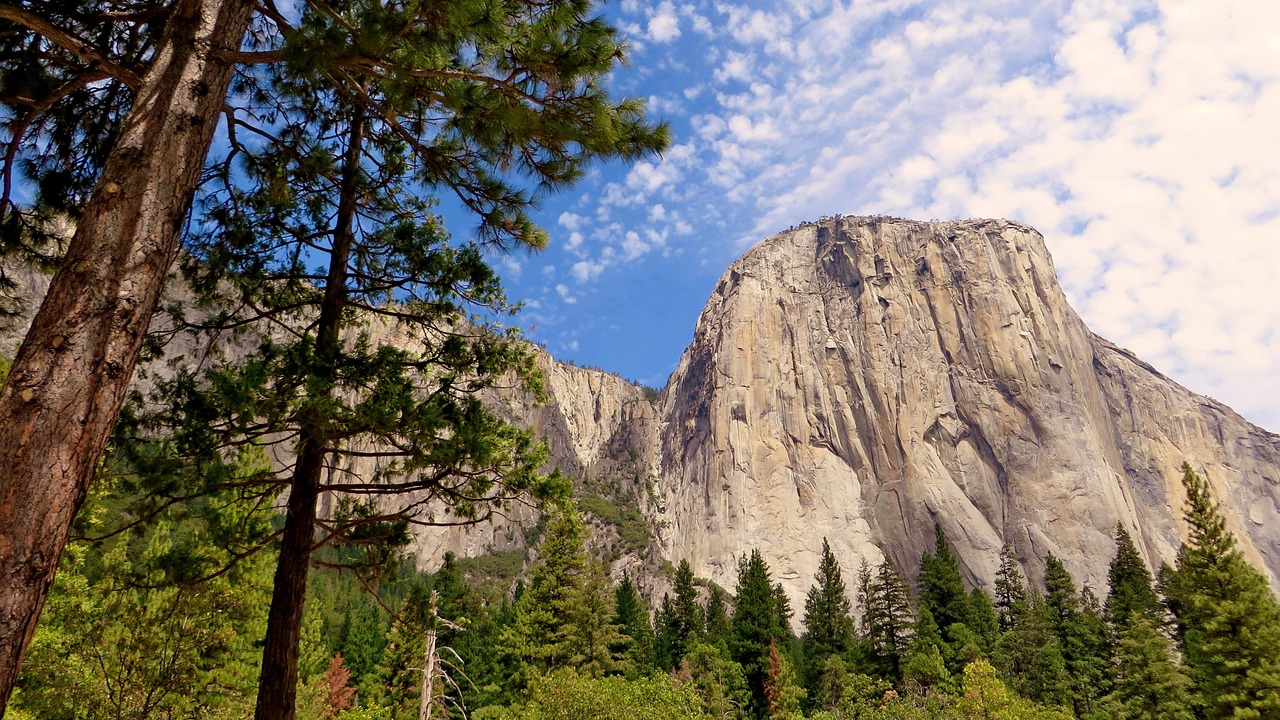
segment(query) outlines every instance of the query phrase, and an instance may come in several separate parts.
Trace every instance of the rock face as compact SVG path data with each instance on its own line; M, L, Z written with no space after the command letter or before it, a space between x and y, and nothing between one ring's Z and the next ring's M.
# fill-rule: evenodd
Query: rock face
M739 555L758 547L797 609L815 576L822 540L828 539L847 574L886 555L913 578L922 552L932 549L934 522L944 527L971 585L993 580L1002 543L1011 543L1032 579L1039 581L1047 553L1061 557L1078 582L1103 594L1116 522L1127 528L1153 568L1172 561L1182 538L1180 464L1187 459L1208 478L1246 555L1280 588L1280 437L1250 424L1227 407L1180 387L1131 354L1093 334L1067 304L1040 234L1028 227L1000 220L924 223L875 217L835 217L767 238L728 269L703 310L692 342L660 397L613 375L540 358L549 399L539 406L525 398L494 399L510 417L544 433L555 461L585 491L640 509L653 531L652 547L618 544L614 571L626 570L653 594L666 588L662 563L689 559L696 574L733 589ZM433 567L447 549L465 555L524 548L537 514L516 506L495 523L420 533L414 546L421 561ZM42 276L19 276L31 310L46 284ZM15 346L25 326L0 327L0 345ZM609 523L596 523L602 537L611 532Z
M1180 464L1186 459L1207 476L1250 560L1280 579L1280 438L1248 423L1227 407L1176 385L1139 359L1091 333L1065 300L1041 236L1031 228L1005 221L924 223L878 218L830 218L773 236L751 250L725 273L699 319L694 339L662 395L661 434L657 441L662 553L673 561L688 557L696 573L733 587L737 555L758 546L798 608L816 571L822 539L827 537L848 573L887 554L913 577L922 552L932 548L934 522L945 528L970 583L985 584L994 579L1000 545L1011 542L1032 578L1039 579L1047 553L1061 557L1079 582L1104 594L1116 522L1127 527L1153 567L1172 560L1180 541Z

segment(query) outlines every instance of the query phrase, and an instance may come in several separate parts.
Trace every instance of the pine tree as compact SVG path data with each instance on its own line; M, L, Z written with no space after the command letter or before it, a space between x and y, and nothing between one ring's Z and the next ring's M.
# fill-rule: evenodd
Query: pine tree
M711 645L721 647L727 652L729 642L732 632L732 622L727 609L728 598L724 590L713 583L704 612L705 620L705 642Z
M998 616L991 596L984 590L980 588L974 588L969 594L969 629L978 637L977 647L984 653L989 653L996 642L1000 629ZM955 649L960 655L960 648Z
M751 693L751 714L760 718L767 712L768 706L765 694L765 680L769 666L769 648L775 641L785 640L787 632L780 625L774 587L767 567L759 550L753 550L750 555L740 558L730 649L732 659L741 665Z
M1021 603L1021 608L1014 627L1002 634L993 653L993 661L1018 694L1036 702L1052 705L1065 705L1071 702L1071 680L1056 629L1056 612L1048 606L1038 592L1029 592Z
M902 670L902 676L905 685L919 692L935 687L947 681L950 677L947 665L947 656L952 652L928 608L922 605L918 611L914 631L914 639Z
M1280 716L1280 622L1280 604L1264 576L1244 559L1205 481L1185 462L1182 479L1187 502L1183 517L1188 526L1188 538L1178 553L1176 568L1162 577L1162 589L1176 623L1178 639L1185 663L1208 720Z
M1116 554L1109 567L1108 579L1109 587L1105 608L1107 619L1117 629L1125 623L1132 614L1154 617L1162 611L1160 601L1154 590L1152 576L1128 532L1121 524L1117 523L1115 530Z
M953 624L968 622L967 594L958 564L940 524L935 524L935 546L933 554L925 553L922 557L917 582L921 607L926 608L931 612L938 626L944 630Z
M663 652L663 666L668 669L678 667L689 645L698 640L703 631L704 625L703 612L697 601L697 590L694 584L694 576L688 560L682 560L676 572L673 589L675 596L664 609L661 626L659 630Z
M1094 711L1098 701L1108 690L1108 659L1106 626L1093 593L1078 593L1073 578L1059 558L1050 553L1045 560L1045 580L1046 586L1045 605L1068 673L1071 679L1071 698L1077 715L1083 717Z
M874 577L870 577L869 570L865 570L866 590L863 599L862 633L866 639L872 663L881 676L894 680L900 677L901 666L912 643L914 619L909 591L897 571L891 559L886 556ZM860 586L864 578L860 576Z
M515 603L515 623L502 634L502 651L517 661L516 685L524 686L535 676L560 668L576 668L598 678L613 667L609 646L617 644L618 636L609 621L615 612L599 565L588 556L584 545L586 529L572 502L566 502L548 523L539 563L531 572L528 585Z
M802 639L803 657L802 676L810 697L816 696L816 688L827 659L832 656L843 656L852 648L853 632L852 609L838 563L824 537L821 557L815 583L807 593L803 622L805 630Z
M741 666L729 658L725 650L699 642L691 645L686 654L679 669L673 675L679 684L690 686L698 699L707 717L734 720L746 717L746 712L751 700L751 694Z
M1001 550L1000 557L1001 561L995 585L995 607L998 615L1000 630L1005 633L1014 627L1025 608L1027 597L1026 586L1019 563L1011 545L1006 543Z
M666 146L667 128L646 123L641 102L611 100L602 79L626 55L617 34L582 0L493 4L368 2L302 3L292 16L256 0L141 0L122 12L116 2L86 1L5 6L3 98L15 152L4 158L0 227L9 247L57 215L75 220L75 233L0 393L0 447L15 449L0 460L6 487L0 518L0 579L0 606L10 609L0 619L0 707L4 706L73 520L121 409L183 230L225 229L214 249L241 251L262 261L310 254L329 237L344 245L340 206L381 217L353 223L395 246L395 259L335 251L330 270L352 261L361 272L339 274L318 327L323 337L346 310L337 288L364 275L372 281L354 294L363 303L405 295L378 272L419 269L420 250L401 222L385 225L386 217L416 216L431 192L451 191L483 220L477 236L497 247L543 246L547 237L528 216L543 195L572 183L595 157L633 159ZM297 637L308 559L292 557L315 532L304 504L314 500L310 467L327 465L330 436L359 433L266 428L257 437L296 437L301 468L288 500L294 521L281 550L290 573L282 573L265 646L261 720L291 717L297 665ZM274 289L285 276L314 287L331 276L308 261L256 276ZM316 185L338 195L328 208L297 200L299 172L327 176ZM341 396L324 391L337 376L311 373L317 401L293 417L310 418ZM39 189L32 203L14 202L15 167L23 167ZM359 176L379 176L394 192L373 198ZM427 274L426 284L464 289L467 278ZM206 169L206 155L220 126L226 152ZM286 292L266 310L280 320L297 294ZM355 174L350 161L362 144L372 168ZM322 236L296 221L310 214L313 226L340 220ZM194 204L199 216L187 221L200 180L209 194ZM322 339L316 346L320 369L332 360ZM284 236L302 240L291 249L277 243ZM462 441L466 433L436 435Z
M1195 716L1190 690L1191 682L1173 657L1170 643L1150 616L1131 611L1125 622L1119 624L1113 688L1108 699L1117 720L1193 720Z
M624 573L623 579L615 591L615 614L612 622L624 639L619 648L626 661L628 676L644 675L649 673L654 664L654 636L648 611L629 575Z

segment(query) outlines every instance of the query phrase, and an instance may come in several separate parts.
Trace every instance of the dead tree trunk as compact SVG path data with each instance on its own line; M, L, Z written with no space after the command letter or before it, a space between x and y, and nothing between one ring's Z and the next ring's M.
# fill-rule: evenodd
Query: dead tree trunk
M234 70L223 53L239 50L255 5L251 0L177 0L166 25L166 32L142 82L94 193L0 393L0 717L7 703L27 644L34 631L61 552L123 402L145 334L176 252L179 238Z

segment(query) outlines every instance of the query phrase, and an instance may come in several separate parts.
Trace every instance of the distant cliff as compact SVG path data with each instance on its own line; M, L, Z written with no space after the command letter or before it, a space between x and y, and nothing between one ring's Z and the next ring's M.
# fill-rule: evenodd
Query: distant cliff
M547 432L560 464L580 477L623 475L655 530L656 555L648 564L689 559L696 573L733 588L738 555L758 547L798 608L816 570L823 537L827 538L848 572L887 553L912 576L922 552L931 548L935 521L947 531L970 582L990 582L1002 543L1011 543L1033 579L1039 577L1047 553L1062 557L1079 582L1103 593L1115 523L1126 526L1153 567L1172 561L1181 539L1179 465L1188 459L1208 477L1250 559L1280 581L1280 437L1252 425L1220 403L1187 391L1126 351L1091 333L1065 300L1041 235L1026 225L992 220L934 223L863 217L826 218L768 238L727 269L700 317L694 339L653 408L641 388L605 374L546 361L551 402L526 417Z
M1034 229L1002 220L926 223L877 218L827 218L766 239L728 269L701 314L693 340L664 392L657 455L663 511L662 554L690 559L696 572L731 586L738 554L758 546L796 603L813 580L823 536L828 538L848 571L885 553L913 575L921 553L931 547L934 522L944 527L971 582L991 581L1002 543L1011 543L1033 577L1039 577L1047 552L1062 557L1078 581L1103 593L1116 522L1128 528L1153 566L1172 561L1180 541L1180 465L1185 458L1206 473L1248 555L1276 581L1280 574L1280 437L1251 425L1227 407L1173 383L1128 352L1091 333L1065 300L1042 238Z
M558 466L574 478L616 573L628 570L646 589L660 591L668 584L661 568L688 558L696 574L733 589L739 555L758 547L798 609L816 571L822 540L826 537L848 573L887 554L910 576L933 541L934 522L945 528L971 584L991 582L1002 543L1011 543L1032 578L1039 579L1047 553L1061 557L1079 582L1103 594L1115 523L1126 527L1153 568L1172 561L1181 539L1179 465L1187 459L1207 477L1247 555L1280 588L1280 437L1248 423L1228 407L1183 388L1121 348L1093 334L1066 302L1041 235L1027 226L996 220L928 223L873 217L835 217L764 239L727 270L699 318L693 341L660 395L607 373L540 358L549 397L541 406L521 397L493 398L508 416L543 432ZM422 563L434 567L447 549L466 555L507 552L517 564L537 530L536 511L515 506L494 524L420 532L414 546ZM32 310L44 282L35 274L26 279ZM0 340L12 345L23 329L19 323Z

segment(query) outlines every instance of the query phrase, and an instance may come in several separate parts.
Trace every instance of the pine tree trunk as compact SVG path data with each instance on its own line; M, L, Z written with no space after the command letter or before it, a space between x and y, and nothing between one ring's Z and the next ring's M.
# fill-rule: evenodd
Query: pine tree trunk
M173 6L164 38L147 72L89 204L0 393L0 717L14 687L24 650L34 631L61 552L123 402L149 322L157 304L229 86L233 65L217 58L220 52L238 50L255 6L251 0L179 0Z
M254 720L294 720L296 711L297 665L307 579L322 472L330 449L322 429L305 422L300 429L299 452L291 485L281 549L276 570ZM350 137L345 158L325 291L317 326L316 355L321 364L316 375L331 384L337 375L336 359L341 340L342 317L347 301L347 268L355 231L356 200L364 133L364 117L357 111L350 127Z

